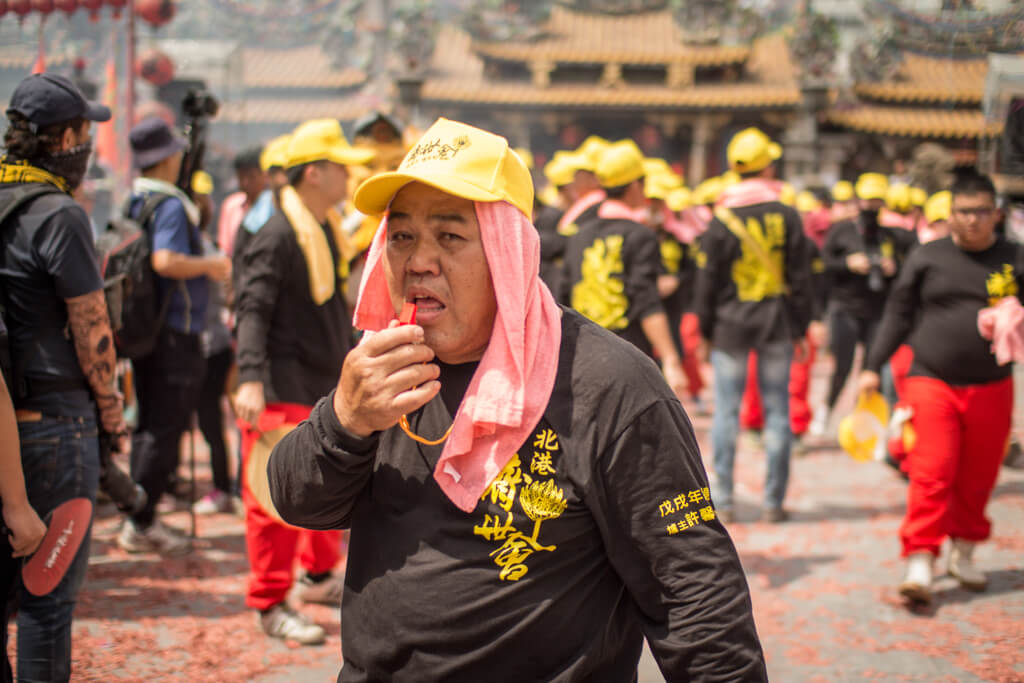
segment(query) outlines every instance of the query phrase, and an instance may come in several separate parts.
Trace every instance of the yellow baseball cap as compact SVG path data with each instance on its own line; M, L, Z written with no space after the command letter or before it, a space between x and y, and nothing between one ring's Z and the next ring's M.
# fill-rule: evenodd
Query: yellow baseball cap
M833 201L840 202L847 202L852 200L855 196L854 188L852 183L845 180L841 180L834 184L831 190L831 194Z
M730 168L740 173L756 172L762 170L781 157L782 149L780 145L772 141L767 135L757 128L752 127L743 130L733 136L727 146L727 158Z
M926 221L930 224L940 221L947 221L951 219L952 205L952 196L950 191L941 191L928 198L924 205L924 213Z
M779 195L779 201L788 206L794 206L796 201L797 195L795 188L789 182L783 182L780 188Z
M714 176L703 181L696 186L691 195L691 201L693 205L714 204L725 187L720 176Z
M355 192L353 202L358 210L367 214L379 214L385 211L396 193L409 182L420 182L452 195L473 201L488 202L507 201L527 216L532 216L534 189L530 172L523 161L509 146L505 138L460 122L439 118L424 134L403 160L397 171L383 173L365 180Z
M910 191L911 204L916 207L923 207L928 198L927 192L923 188L911 186Z
M902 183L896 183L889 186L886 195L886 204L888 208L899 213L908 213L913 206L912 194L910 186Z
M670 210L676 212L681 211L689 207L691 203L691 192L685 187L677 187L669 192L665 200L667 205Z
M602 187L609 188L621 187L644 177L645 173L643 161L644 157L638 146L631 140L626 139L618 141L609 145L602 155L594 170Z
M286 134L275 138L270 141L264 146L260 156L260 167L265 172L274 167L278 167L285 168L287 161L287 152L289 143L291 136Z
M527 168L531 170L534 168L534 160L532 152L528 148L520 147L513 150L523 161Z
M666 160L654 157L648 157L643 160L645 175L649 176L662 174L667 175L674 175L674 172Z
M863 200L880 199L885 200L888 189L888 179L884 174L870 172L859 175L854 188L857 197Z
M309 120L301 124L292 132L287 149L285 167L289 168L317 161L329 161L343 165L359 165L367 163L375 156L375 150L368 148L351 146L345 136L337 119L325 118Z
M551 160L543 167L543 174L551 184L557 187L562 187L571 184L574 179L575 171L587 163L574 153L562 150L555 152Z
M612 143L605 139L595 135L590 135L574 152L580 157L582 165L577 169L590 171L596 173L596 169L605 151L610 147Z
M644 190L646 198L665 200L671 191L682 186L682 179L677 175L670 171L666 172L662 171L653 173L649 172L645 174Z
M854 411L842 419L838 428L838 441L841 448L857 461L869 461L875 457L876 448L885 442L889 413L889 407L883 395L879 392L873 392L869 395L859 395Z
M206 171L198 170L193 173L191 180L191 186L194 193L198 195L210 195L214 188L213 178Z
M796 209L801 213L806 213L817 210L821 205L821 203L813 193L807 190L803 190L797 194L795 204Z

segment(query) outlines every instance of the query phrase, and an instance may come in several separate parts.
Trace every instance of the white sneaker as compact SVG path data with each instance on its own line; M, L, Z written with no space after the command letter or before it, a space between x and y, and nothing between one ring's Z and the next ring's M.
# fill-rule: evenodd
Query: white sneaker
M960 539L953 539L948 562L948 573L959 580L961 586L967 589L975 591L984 591L987 587L987 579L984 573L977 569L973 563L973 552L975 547L974 543Z
M274 606L264 613L259 614L259 620L262 630L269 636L306 645L322 644L325 640L326 635L324 629L282 602Z
M233 511L233 502L230 495L222 491L216 489L207 494L193 505L194 512L198 515L211 515L221 513L228 513Z
M820 406L813 411L813 418L807 432L812 436L819 439L827 437L827 432L829 417L829 411L825 406Z
M191 551L191 541L181 532L165 525L159 520L155 520L151 526L145 529L140 529L131 519L126 519L118 538L118 544L124 550L131 553L141 553L154 552L168 556L184 555Z
M910 553L907 559L907 569L905 577L899 588L899 593L912 602L923 603L931 603L931 586L933 572L932 568L934 557L929 551Z

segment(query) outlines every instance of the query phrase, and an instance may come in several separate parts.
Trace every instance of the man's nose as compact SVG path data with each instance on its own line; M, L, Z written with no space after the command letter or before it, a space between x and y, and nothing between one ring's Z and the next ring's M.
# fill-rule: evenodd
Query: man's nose
M415 273L421 273L436 274L439 270L439 251L438 246L434 240L424 237L415 240L411 255L407 263L407 271Z

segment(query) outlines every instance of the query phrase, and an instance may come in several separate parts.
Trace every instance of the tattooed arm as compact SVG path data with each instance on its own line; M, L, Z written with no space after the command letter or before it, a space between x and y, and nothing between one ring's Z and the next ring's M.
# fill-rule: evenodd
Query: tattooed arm
M100 419L103 429L110 434L122 434L126 432L123 414L123 398L116 390L114 382L116 358L113 338L103 293L99 290L85 295L65 300L67 305L69 322L79 363L88 381L100 412Z

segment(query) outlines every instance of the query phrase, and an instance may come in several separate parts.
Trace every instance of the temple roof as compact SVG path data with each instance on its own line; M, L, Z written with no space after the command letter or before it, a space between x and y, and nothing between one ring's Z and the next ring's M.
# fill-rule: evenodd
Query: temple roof
M865 104L847 109L834 109L828 113L828 119L835 124L867 133L922 138L970 139L995 137L1001 134L1003 126L1002 122L986 122L981 110L956 110L933 108L920 108L898 107Z
M985 80L988 70L987 59L959 59L904 53L903 58L894 76L888 80L876 82L857 82L854 89L859 96L876 100L896 102L935 102L980 103L984 93Z
M629 54L640 60L639 28L617 31L622 40L613 45L591 36L586 50L594 57L601 55L606 67L600 82L547 84L541 80L507 80L487 75L479 47L466 33L452 26L445 26L439 35L431 66L431 73L424 83L422 95L424 101L553 108L573 107L731 108L793 107L801 98L788 48L783 38L777 34L758 39L751 46L739 48L748 54L742 82L693 83L694 67L703 65L692 60L694 48L678 43L670 49L664 38L667 28L658 29L662 38L649 40L654 48L643 57L652 63L671 58L678 61L667 64L669 84L632 84L613 77L618 64L640 62L616 61ZM542 50L545 59L531 53L533 60L553 69L555 62L582 63L582 53L556 60ZM606 22L618 21L630 23L646 18L599 17ZM665 23L675 27L667 13L652 13Z
M685 45L683 33L674 20L671 11L646 12L633 15L619 16L576 12L557 5L552 11L543 36L539 40L490 42L473 41L472 48L479 55L505 60L527 62L538 60L569 63L593 63L658 64L681 63L708 66L742 63L749 56L750 48L746 45L708 46Z

